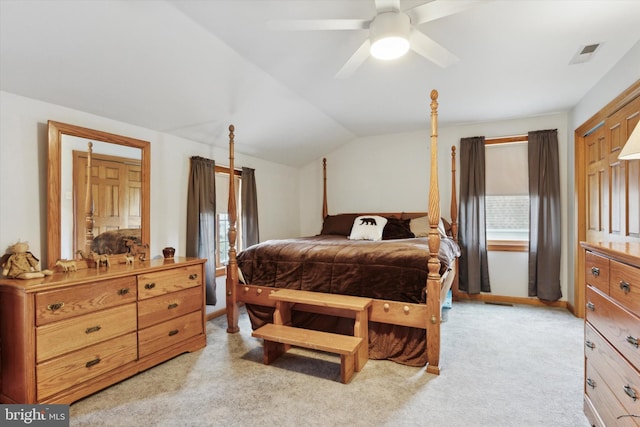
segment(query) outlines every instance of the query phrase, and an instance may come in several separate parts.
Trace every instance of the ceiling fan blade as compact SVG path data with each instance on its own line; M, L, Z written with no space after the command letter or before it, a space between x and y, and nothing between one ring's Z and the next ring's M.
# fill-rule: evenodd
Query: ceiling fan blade
M396 11L400 12L400 0L374 0L377 13Z
M356 30L367 29L369 26L370 20L352 19L326 19L318 20L308 19L310 20L302 19L300 20L273 20L267 22L267 27L272 30L291 31L312 31L335 30Z
M416 25L431 21L457 13L464 11L480 3L488 2L486 0L435 0L430 2L405 11L406 14L410 17L412 25Z
M459 58L424 34L417 30L413 29L410 36L410 45L412 50L443 68L445 68L458 62Z
M366 39L365 41L338 72L335 76L335 78L342 79L348 78L350 76L364 63L369 56L370 46L370 40Z

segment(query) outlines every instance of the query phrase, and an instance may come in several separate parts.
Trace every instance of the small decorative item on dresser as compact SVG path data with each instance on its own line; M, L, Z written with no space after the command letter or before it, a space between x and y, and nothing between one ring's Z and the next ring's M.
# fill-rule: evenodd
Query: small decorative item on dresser
M74 260L58 259L55 264L57 267L61 267L62 271L66 273L67 272L73 272L77 271L77 268L76 261Z
M21 242L19 241L7 249L7 253L1 258L2 274L9 278L29 279L36 278L40 278L53 273L49 270L44 270L40 271L38 268L39 264L39 259L34 256L29 250L29 246L27 242Z
M94 252L91 251L90 254L91 260L92 258L95 263L95 268L99 268L101 265L105 265L106 267L110 267L110 262L109 255L105 254L98 254Z
M175 248L171 247L166 247L162 250L164 258L173 258L175 253Z

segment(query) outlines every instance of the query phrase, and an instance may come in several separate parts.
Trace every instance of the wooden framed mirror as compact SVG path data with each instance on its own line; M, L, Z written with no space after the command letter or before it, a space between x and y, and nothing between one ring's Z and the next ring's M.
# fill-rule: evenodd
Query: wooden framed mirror
M122 247L122 237L136 236L142 244L150 244L150 142L54 121L48 121L48 166L47 267L53 269L58 259L76 259L77 251L88 252L91 244L102 245L97 241L107 236L120 235L120 242L109 248L101 247L95 251L123 257L127 249Z

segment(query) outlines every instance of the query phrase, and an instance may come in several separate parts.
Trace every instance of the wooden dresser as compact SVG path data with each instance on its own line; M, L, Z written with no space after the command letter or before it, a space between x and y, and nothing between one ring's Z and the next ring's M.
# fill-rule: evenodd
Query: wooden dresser
M0 279L0 403L70 403L180 354L200 349L206 346L204 266L206 260L193 258L177 258L169 260L161 259L137 262L132 266L123 264L56 274L43 279L23 280Z
M584 353L585 357L585 414L593 426L640 426L640 243L581 243L586 251L586 304Z

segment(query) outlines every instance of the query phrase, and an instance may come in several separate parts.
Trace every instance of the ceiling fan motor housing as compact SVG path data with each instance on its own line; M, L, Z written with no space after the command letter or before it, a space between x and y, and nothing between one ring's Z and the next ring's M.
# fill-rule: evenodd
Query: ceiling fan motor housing
M377 15L372 21L369 26L371 47L371 55L379 59L394 59L403 55L409 50L409 40L411 24L409 16L400 12L385 12Z

